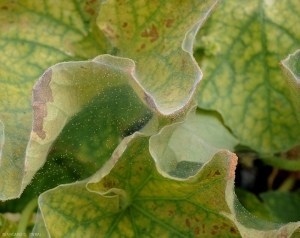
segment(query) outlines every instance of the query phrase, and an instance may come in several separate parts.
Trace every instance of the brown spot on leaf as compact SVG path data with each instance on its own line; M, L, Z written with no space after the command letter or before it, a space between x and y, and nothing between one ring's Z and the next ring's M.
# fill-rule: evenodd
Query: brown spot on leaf
M1 117L4 119L9 119L11 117L7 116L9 115L1 114Z
M214 176L219 175L221 175L220 171L218 170L216 170L214 174Z
M47 105L45 105L49 102L53 102L52 89L51 91L50 83L52 75L52 70L48 68L40 78L33 88L33 105L32 103L33 109L33 132L35 132L41 139L45 139L46 135L45 131L43 131L43 120L47 115Z
M194 232L195 235L198 235L200 231L199 227L195 227Z
M108 181L110 182L103 183L103 185L104 187L109 189L115 187L115 182L113 181Z
M1 9L6 10L9 8L6 6L2 6Z
M89 13L89 14L94 16L95 14L96 16L96 13L94 9L87 9L86 12Z
M191 227L189 219L186 219L185 222L186 225L189 229Z
M224 223L222 223L224 227L227 227L229 225L227 224L223 222Z
M140 49L137 49L136 52L138 53L142 51L144 48L145 50L146 44L142 44L140 47Z
M211 233L212 235L216 235L216 231L214 230L212 230Z
M277 108L281 109L279 108L281 108L281 104L280 100L276 100L276 104Z
M232 234L236 234L237 232L235 228L231 227L230 230L231 235Z
M179 70L183 71L185 68L186 60L184 59L182 59L181 69Z
M166 19L165 22L167 28L173 27L172 26L172 25L174 21L174 19Z
M96 0L89 0L91 1L86 1L85 5L86 4L87 5L92 4L96 2Z
M128 22L124 22L122 26L123 28L127 27L128 24L126 23Z
M159 37L159 35L156 27L154 27L156 26L152 24L152 25L151 29L148 28L144 30L141 34L142 37L147 37L151 38L150 42L152 42L156 41Z
M238 159L239 158L235 155L237 154L231 153L231 157L229 163L229 171L228 180L234 178L235 174L235 170L237 165Z
M174 211L170 210L168 214L170 216L172 216L174 213Z
M214 225L213 228L217 230L220 228L216 225Z
M205 233L205 224L202 224L202 233Z
M113 33L115 31L108 25L106 25L106 27L107 31Z

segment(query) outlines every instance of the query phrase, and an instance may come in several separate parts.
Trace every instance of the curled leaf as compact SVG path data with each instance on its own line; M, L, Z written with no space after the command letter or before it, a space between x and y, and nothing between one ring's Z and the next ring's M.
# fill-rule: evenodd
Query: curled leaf
M83 0L77 1L67 0L63 2L55 2L48 0L42 2L26 0L22 1L16 1L2 0L0 4L0 43L1 51L0 64L0 120L4 125L4 129L5 143L2 150L0 174L0 199L5 200L20 196L21 186L24 174L24 160L32 123L31 91L34 84L48 67L57 63L65 61L92 58L106 51L106 41L100 30L96 27L95 22L100 6L101 0L93 1ZM34 123L35 129L44 136L39 123ZM42 107L39 107L40 113L42 113ZM90 13L93 8L93 14Z

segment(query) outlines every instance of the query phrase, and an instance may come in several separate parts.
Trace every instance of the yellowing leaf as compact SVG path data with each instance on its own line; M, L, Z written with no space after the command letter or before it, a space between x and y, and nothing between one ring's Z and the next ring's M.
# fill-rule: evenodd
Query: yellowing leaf
M300 222L285 224L268 223L252 216L239 203L234 194L234 180L237 161L236 155L222 148L233 150L238 141L214 114L206 112L191 113L195 107L194 93L203 75L192 55L192 46L196 33L219 0L159 1L129 0L104 0L99 18L100 1L58 1L56 6L52 1L34 2L28 0L19 3L4 0L0 4L1 13L0 18L4 34L0 34L0 47L5 48L0 77L0 148L3 153L0 177L0 199L5 200L19 196L48 158L58 157L81 164L88 172L80 172L88 178L79 182L59 186L40 195L37 221L33 232L44 237L199 237L207 236L234 237L285 237L296 236ZM264 32L270 26L269 32L277 33L282 19L274 17L278 15L274 9L291 7L281 3L252 1L252 5L247 2L244 8L235 8L234 2L224 2L226 12L218 13L233 30L229 37L224 29L219 29L221 22L217 21L218 29L208 26L204 32L210 32L199 41L205 55L199 55L206 68L217 69L210 61L222 56L222 60L229 63L220 69L221 87L216 87L226 99L216 98L221 107L235 105L229 114L236 131L225 117L225 121L242 142L262 152L272 152L288 148L298 141L296 128L283 146L280 135L270 142L268 138L287 124L293 127L295 113L280 119L279 127L270 125L271 135L260 123L265 123L265 118L253 108L253 104L263 102L255 90L266 92L268 104L273 94L281 100L276 110L268 111L268 122L276 123L278 113L291 111L292 100L288 88L278 82L271 50L275 50L276 57L283 53L276 51L275 42ZM263 136L247 142L248 136L241 127L241 105L248 98L245 111L251 112L252 120L244 122L248 126L255 122L254 134ZM86 61L75 61L89 58L105 51L106 41L97 26L102 30L108 40L111 55L101 55ZM44 70L42 75L34 86L32 100L33 116L30 111L28 93L34 81ZM230 95L231 84L226 81L227 72L235 72L229 77L239 82ZM291 49L297 45L298 30L289 32L292 37ZM243 81L244 73L247 79L263 73L262 81ZM200 102L203 107L214 92L210 91ZM74 61L57 64L48 68L48 64L71 59ZM259 7L259 22L251 15ZM233 21L238 15L246 18L247 28L244 21ZM256 57L263 59L263 65L257 64ZM248 39L257 39L257 35L262 36L259 43ZM245 49L239 45L239 41L250 47ZM218 34L222 36L221 41L216 40ZM230 41L233 34L236 42ZM52 166L55 171L60 166ZM219 71L212 71L210 76Z
M233 190L234 180L234 172L237 161L236 155L222 149L206 162L196 161L186 161L187 164L201 163L202 167L192 173L177 166L173 171L175 176L170 173L172 165L163 167L152 158L149 152L154 150L151 144L149 149L149 137L136 133L124 139L114 152L110 160L92 177L85 181L60 186L41 195L39 199L40 217L33 232L43 232L52 237L74 237L78 236L93 237L97 236L112 237L206 237L214 236L231 237L274 237L282 235L288 237L299 227L299 223L292 223L285 225L268 223L258 219L243 209L235 198ZM198 142L199 147L202 142Z
M111 159L87 184L88 191L85 187L86 182L61 186L42 195L39 200L41 213L43 218L40 222L44 222L50 235L56 237L70 236L72 237L84 235L86 237L104 236L109 237L174 237L199 236L209 234L213 234L238 236L238 232L231 222L219 214L220 210L229 211L224 201L224 192L222 188L226 184L228 173L227 168L230 157L226 157L226 152L221 153L210 163L206 165L206 169L190 179L183 181L178 181L170 178L166 178L157 172L155 164L148 151L148 138L134 135L124 140L115 152ZM85 211L75 208L84 207ZM207 186L212 181L213 187ZM121 158L117 156L122 152Z
M201 68L204 72L205 78L200 87L198 97L199 107L217 110L223 116L225 124L229 127L241 142L262 153L272 153L280 151L286 151L300 143L300 127L292 101L288 86L284 80L278 64L287 54L294 51L300 47L300 19L300 5L298 0L270 1L264 1L256 0L243 2L242 6L239 0L222 2L200 32L198 42L201 47L195 54Z
M198 1L182 1L178 0L174 1L128 1L108 0L103 4L97 24L110 41L112 46L112 51L117 53L117 55L133 59L136 63L136 73L140 82L146 90L154 97L157 108L162 114L169 115L185 106L191 99L202 76L199 68L192 55L192 45L196 32L209 15L213 7L217 4L218 0Z

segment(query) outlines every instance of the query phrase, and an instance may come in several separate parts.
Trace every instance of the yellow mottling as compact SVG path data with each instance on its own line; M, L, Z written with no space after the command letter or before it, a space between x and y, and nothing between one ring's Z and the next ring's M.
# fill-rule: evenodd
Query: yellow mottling
M75 227L76 224L62 216L58 216L57 213L51 212L49 212L45 217L46 224L50 233L52 237L62 237L70 230Z
M131 224L132 224L128 216L124 216L122 220L118 223L118 228L119 232L122 232L122 236L127 237L134 237L134 230Z
M242 114L243 112L243 107L239 106L236 106L231 109L231 113L232 117L236 117Z
M251 128L254 128L256 122L255 121L253 117L249 116L246 115L246 121L245 119L244 124L246 128L251 130Z

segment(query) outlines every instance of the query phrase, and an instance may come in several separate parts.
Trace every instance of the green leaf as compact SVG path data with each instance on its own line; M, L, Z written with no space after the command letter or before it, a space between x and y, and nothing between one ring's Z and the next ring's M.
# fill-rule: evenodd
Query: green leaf
M0 203L0 212L21 213L26 206L32 199L37 198L40 194L61 184L69 183L80 180L85 178L89 175L91 171L86 171L87 166L72 158L54 158L48 157L46 162L43 166L35 175L33 179L18 199L9 200L4 202Z
M121 85L104 88L103 92L98 92L97 96L90 101L78 114L73 117L70 121L63 129L54 145L49 158L58 158L61 160L68 160L72 159L82 164L82 168L78 168L82 179L93 175L111 155L114 150L120 142L121 139L130 134L143 128L152 118L153 114L150 109L145 106L142 101L138 100L134 95L135 94L130 86ZM115 76L111 81L117 81L119 77ZM104 84L107 82L99 80L98 83ZM80 80L85 81L82 77Z
M1 56L0 61L0 119L4 125L5 144L2 151L0 177L0 199L3 200L19 196L23 177L24 160L32 123L31 91L34 84L45 70L50 66L58 62L74 59L84 59L91 58L101 53L105 52L106 41L100 30L96 28L95 21L101 1L75 1L69 0L62 2L42 1L11 1L5 0L0 2L0 20L1 24L0 39ZM81 49L76 47L80 45Z
M269 192L261 193L260 196L267 207L271 216L273 222L284 223L298 221L300 220L300 216L299 212L300 208L300 197L299 195L287 192L277 191L273 191Z
M159 111L163 114L168 115L180 109L189 103L202 76L201 72L192 55L192 46L196 32L209 15L213 7L217 4L218 0L198 1L194 0L188 1L183 1L179 0L173 1L122 1L108 0L103 5L97 22L99 26L111 43L113 52L120 56L133 59L136 63L136 74L144 88L155 98L155 103Z
M218 150L204 142L197 130L191 131L195 114L191 113L186 120L165 127L156 135L150 137L137 133L125 138L116 149L110 159L95 175L84 181L66 185L62 185L41 195L39 199L40 215L34 231L56 237L84 235L86 237L93 237L97 234L106 237L116 236L131 237L157 236L176 237L215 235L226 237L240 236L240 232L251 237L271 237L282 234L292 234L299 224L295 223L284 226L265 222L254 217L246 211L238 202L234 195L233 189L234 181L234 172L238 157L225 150ZM180 153L181 150L186 152L184 159ZM84 207L86 211L75 209L79 207ZM193 140L186 140L189 133ZM174 145L174 138L176 138L176 148ZM182 136L176 137L179 131ZM168 152L172 147L173 151Z
M226 169L230 156L224 152L217 155L214 161L206 165L207 169L195 176L183 181L163 177L158 171L148 149L148 137L143 137L135 134L122 142L114 153L111 160L93 177L88 181L67 185L63 185L40 196L39 203L43 219L50 235L55 237L76 236L94 237L98 235L106 237L142 237L151 235L157 237L182 237L206 234L232 234L238 236L238 232L232 223L217 213L221 210L228 211L224 198L224 187L228 173ZM85 208L85 212L75 208L80 206Z
M264 220L271 221L269 212L266 206L258 199L256 195L252 193L242 189L238 188L236 188L235 191L238 198L241 204L242 205L251 213L259 218Z
M39 212L34 231L46 237L95 237L102 236L139 237L152 236L157 237L216 236L229 237L260 237L291 236L300 223L280 224L267 223L252 216L240 205L234 194L234 172L237 162L237 156L222 148L233 149L238 141L213 113L203 112L185 117L194 107L194 94L202 74L192 55L192 45L196 33L219 0L197 1L130 1L108 0L104 4L97 22L110 42L110 53L118 56L103 55L91 60L56 64L45 71L33 88L33 119L31 135L29 121L30 109L25 117L17 117L20 109L30 101L23 98L39 71L31 69L37 66L42 72L48 67L38 60L44 58L33 54L22 63L18 54L4 62L4 70L0 72L0 77L10 75L3 80L4 88L0 98L4 108L17 115L13 121L0 114L0 133L4 124L5 134L0 134L0 148L5 140L5 152L17 152L16 158L4 159L0 180L0 198L4 200L15 197L29 184L39 168L43 165L52 147L50 161L60 159L71 164L74 159L77 165L68 167L80 170L76 173L70 173L68 179L72 177L81 179L89 176L97 170L95 175L79 182L59 186L44 193L39 198ZM94 23L100 8L100 1L67 1L53 5L49 0L42 3L27 1L19 3L5 1L1 8L5 12L13 12L0 17L0 22L12 24L4 36L22 36L20 45L33 41L40 47L48 46L44 53L47 63L60 59L69 60L86 59L105 51L105 41ZM30 78L18 93L14 93L20 84L21 76L10 85L11 73L21 69ZM202 40L206 54L217 55L221 48L208 37ZM50 55L53 49L57 50L61 58ZM16 102L25 103L19 109ZM16 101L7 96L9 91ZM13 129L6 131L10 122ZM55 171L58 167L54 166L48 172ZM9 55L15 47L7 49ZM15 134L21 142L15 141ZM28 207L33 209L34 202ZM9 134L10 144L6 140ZM23 47L16 54L24 51ZM10 63L11 68L5 66Z
M295 112L296 112L298 121L300 122L300 50L297 50L294 54L290 55L284 60L281 63L283 71L286 77L286 80L290 90L292 101L293 99L293 104Z
M153 116L151 110L142 103L138 98L132 88L126 83L126 76L128 80L129 74L125 72L121 77L122 69L111 69L115 66L121 67L116 57L102 56L93 62L82 62L63 64L51 68L53 74L56 70L56 78L53 76L53 81L58 80L53 84L49 84L52 94L57 96L53 98L52 107L47 108L47 113L54 115L50 120L47 120L48 128L51 128L45 136L50 136L50 140L42 140L42 145L36 143L35 137L27 150L32 152L33 156L27 160L27 182L31 181L29 176L33 176L38 169L45 161L48 149L51 145L51 141L56 140L46 163L22 195L20 200L15 200L4 203L3 210L11 209L14 211L21 211L24 204L44 191L52 188L60 184L68 183L88 177L95 173L109 157L122 138L144 127ZM67 119L60 117L54 106L58 104L63 104L68 108L63 111L65 112L79 106L79 112L72 117L72 113ZM36 89L34 95L43 94L44 88ZM57 131L58 136L53 135L54 128L64 127L61 131ZM91 97L88 103L78 102L83 98ZM65 76L67 71L71 73L69 77L65 77L63 82L59 75ZM42 149L47 152L39 155L35 152ZM116 65L109 65L109 59L113 61L116 60ZM94 67L92 74L85 73ZM73 73L79 76L75 80ZM107 73L107 77L100 76L105 73ZM129 79L134 85L135 81L133 79ZM76 100L69 102L72 98L76 97ZM130 66L132 62L125 60ZM64 83L69 80L69 85ZM39 116L34 119L39 121ZM85 77L79 77L84 73ZM56 108L63 108L63 105ZM60 100L62 96L65 100ZM38 107L36 111L40 112ZM146 96L142 93L142 97ZM58 116L58 120L54 119ZM59 84L58 88L55 87Z
M60 186L41 195L39 199L40 217L33 232L45 232L54 237L76 237L80 236L91 237L99 236L108 237L167 237L208 236L215 235L225 237L272 237L279 235L291 235L300 223L291 223L287 225L267 223L254 217L242 208L234 196L233 188L234 182L234 172L237 161L236 156L225 150L218 151L212 159L202 164L202 168L191 175L189 170L183 176L175 177L167 173L172 170L173 164L165 169L155 162L158 158L152 159L150 154L154 149L151 144L149 149L149 137L137 133L125 138L114 152L110 160L92 177L85 181ZM175 171L179 169L181 174L185 172L177 167ZM196 162L185 161L187 164Z
M150 120L152 114L148 104L153 105L151 95L147 94L134 77L133 71L134 63L130 60L106 55L102 55L90 61L73 62L57 64L46 71L34 87L33 92L33 99L34 115L33 128L29 145L27 149L27 154L25 166L25 177L23 182L23 186L27 185L35 173L44 163L53 142L59 135L67 123L74 117L75 119L70 127L66 127L68 136L73 136L75 133L68 134L70 130L87 130L81 136L80 141L76 141L70 146L68 146L69 140L63 145L71 148L82 147L73 153L76 153L80 156L80 152L84 153L88 143L93 145L90 147L100 146L109 147L102 150L111 150L117 145L120 138L126 131L126 126L133 126L137 123ZM100 154L94 154L93 160L102 160L100 164L107 159ZM122 93L126 99L127 106L122 103L119 104ZM93 136L98 133L97 128L101 134L101 130L106 130L105 134ZM83 126L82 121L78 120L77 115L85 118ZM92 143L95 138L104 141L100 143L96 141ZM90 162L84 160L87 158L77 158L84 162ZM97 113L96 117L93 117L92 113ZM127 114L133 114L133 116L127 116ZM93 124L92 128L87 126ZM83 116L79 115L82 111ZM90 157L87 153L86 157Z
M50 86L50 91L48 85L52 79L52 74L56 75L55 74L55 70L52 70L61 67L59 66L54 66L54 67L45 72L38 83L36 85L34 89L35 94L33 100L34 113L33 132L31 133L31 137L30 142L26 150L26 162L24 166L22 158L23 155L21 152L25 150L26 140L26 135L28 136L28 132L21 133L18 129L19 134L18 133L12 133L19 135L22 140L23 144L24 150L20 149L19 143L15 143L20 152L20 155L17 161L19 164L19 166L11 166L11 160L5 160L7 165L3 167L2 173L7 173L1 177L6 177L10 175L12 180L11 185L14 181L13 189L7 187L8 182L6 180L0 183L3 185L3 192L2 199L4 200L8 198L16 196L16 194L20 189L20 185L22 178L23 173L22 172L23 167L25 166L25 177L23 180L21 190L25 189L24 188L30 181L35 172L41 167L45 160L45 156L48 154L51 143L55 140L65 124L77 113L78 113L83 109L83 105L90 99L95 95L87 91L79 93L77 97L73 96L77 101L74 101L72 105L67 102L67 96L70 92L64 93L64 85L58 90L57 94L60 94L62 98L58 99L62 102L57 102L53 97L56 93ZM70 52L77 43L81 46L91 45L93 44L87 43L88 44L83 43L81 38L77 34L80 32L87 36L87 40L94 42L92 38L98 35L93 35L91 36L85 31L93 28L84 23L89 19L82 13L86 11L86 12L91 13L91 11L87 8L86 4L76 4L72 2L66 7L65 4L57 6L49 9L43 5L35 6L34 3L28 2L24 2L22 5L16 4L9 7L4 6L4 10L9 12L12 11L18 12L18 15L22 15L24 13L25 17L32 20L31 24L33 25L37 23L37 19L40 19L46 10L47 15L45 20L46 24L45 28L54 29L51 31L57 30L58 34L56 38L57 42L52 43L50 35L45 38L47 38L43 44L47 44L51 49L60 46L59 50L63 50L64 54L66 52ZM185 31L190 30L193 22L200 24L199 20L204 20L207 15L210 11L212 6L215 4L212 0L210 4L206 3L199 4L198 8L205 8L205 10L201 9L203 14L200 16L196 17L198 19L191 19L191 22L187 21L181 25ZM145 98L144 99L145 104L151 104L150 107L158 112L158 114L165 114L164 108L160 107L161 111L157 108L156 101L152 100L152 96L146 91L140 94L140 96ZM193 89L197 83L195 84L194 80L199 81L200 77L200 72L197 65L193 61L192 67L183 67L182 70L185 73L191 70L195 73L194 76L189 75L189 79L193 80ZM175 109L178 111L182 110L182 112L186 110L186 102L191 102L192 91L190 91L190 96L188 92L186 95L189 95L187 101L186 100L178 107L172 108L171 112L168 108L168 113L173 113ZM84 140L83 144L85 145L81 146L80 142L72 144L71 148L80 147L79 151L74 152L76 155L81 154L86 154L84 148L88 144L87 140ZM39 27L36 32L32 26L31 28L24 32L24 36L28 41L32 40L34 33L38 32ZM180 32L182 42L184 39L185 44L192 44L194 34L190 35L189 39L185 39L185 36L181 30ZM80 76L85 73L83 69L75 73L76 70L71 69L71 65L69 69L70 73L69 78L72 75L76 75ZM66 12L71 11L68 7L79 12L73 16L69 18L65 16ZM108 151L109 154L116 144L116 136L113 137L113 142L109 141L108 143L110 148ZM127 73L133 73L135 78L136 75L140 77L140 75L134 71L134 67L129 67ZM70 29L62 30L58 27L54 27L53 24L56 26L59 22L63 22L61 28L65 29L67 25ZM89 140L95 140L95 145L89 146L92 147L98 146L97 142L100 139L96 137L93 138L89 137ZM47 131L43 129L46 128L48 123L48 131L52 130L51 131L51 136L49 133L48 137L52 137L45 140L44 139L47 135ZM62 147L63 145L68 144L69 140L64 139L72 136L72 132L71 135L68 135L62 139L66 143L62 143ZM63 115L65 112L65 107L67 107L71 110L70 115ZM80 99L79 98L82 93L87 94L88 100L84 99ZM178 25L173 26L173 28L169 26L169 22L167 28L170 28L169 31L175 29L177 30ZM73 45L65 37L65 35L68 36L70 35L72 39ZM89 48L85 49L79 49L79 52L89 52ZM195 17L200 10L194 9L193 13ZM166 71L165 69L156 70L157 73L162 73ZM181 43L176 45L179 47L176 50L182 51ZM21 124L25 128L29 127L29 119L26 125ZM168 3L165 7L167 11L170 11ZM91 19L95 19L94 18L96 14L95 11L92 15ZM8 171L7 166L15 170L13 171ZM25 22L19 20L19 24L24 28L22 24L20 24ZM177 69L171 74L176 76ZM192 57L190 53L186 53L190 59ZM170 101L175 101L174 94ZM121 67L123 63L120 65L116 65L115 64L116 68ZM151 91L154 93L160 90L156 89ZM27 16L26 14L32 15L32 19ZM18 124L19 117L14 124ZM93 159L99 161L98 156ZM16 128L14 126L12 131L15 132ZM194 32L199 28L197 27L192 31ZM135 84L139 85L140 83L138 80ZM50 23L46 21L49 20L49 16L51 20ZM45 55L49 55L48 52L44 52ZM87 117L85 112L82 116ZM89 136L87 132L84 137ZM76 18L76 16L81 16L81 18ZM41 39L45 39L43 34ZM176 121L176 117L171 120ZM193 10L190 6L189 11ZM52 18L56 19L53 23ZM65 105L60 105L65 103L66 102L68 103ZM27 120L22 119L23 123ZM108 130L107 133L109 135L111 134ZM62 32L67 32L66 34L62 34ZM53 129L50 125L54 126L54 131ZM123 129L125 130L129 129L124 127ZM19 177L18 177L14 174L19 174ZM50 31L45 34L52 33ZM61 77L65 77L64 73ZM49 123L45 121L53 121ZM136 126L135 122L132 126ZM47 5L47 2L42 4ZM38 55L34 58L39 58ZM143 121L143 118L138 118ZM62 6L64 10L60 9ZM140 64L138 61L137 63L139 66ZM155 10L159 13L158 9ZM93 8L97 10L97 7ZM36 12L38 14L32 14ZM38 25L41 27L44 25ZM79 57L80 57L80 53L78 53ZM59 81L58 84L62 84ZM50 109L47 109L49 105ZM60 110L61 108L61 112L57 112ZM164 98L169 98L167 97L161 97ZM76 28L78 24L78 29ZM99 52L95 50L94 52ZM119 62L114 62L117 64ZM165 77L160 77L163 79ZM66 82L61 82L63 84ZM75 104L74 108L70 108L74 106ZM90 155L85 155L86 157ZM105 9L102 11L105 12ZM78 100L81 100L79 103ZM24 109L24 106L21 107ZM88 129L91 131L91 128ZM124 131L121 133L124 134ZM151 54L153 54L153 50ZM51 104L53 101L53 105ZM41 139L42 141L38 141Z
M222 115L225 123L233 132L242 143L261 153L269 153L285 151L300 143L300 129L299 124L289 91L289 87L283 79L278 63L289 53L294 51L300 47L300 25L296 23L300 21L300 6L297 0L271 1L264 1L256 0L244 2L242 8L239 1L222 1L220 5L208 20L198 36L200 47L194 54L204 72L205 78L200 86L198 99L200 108L217 110Z

